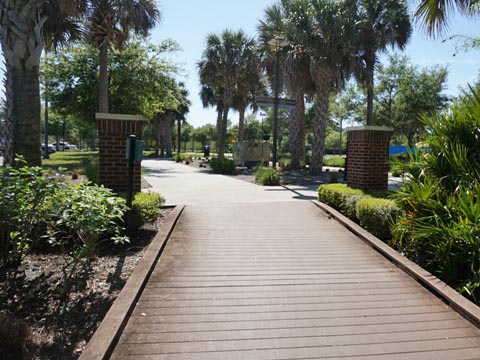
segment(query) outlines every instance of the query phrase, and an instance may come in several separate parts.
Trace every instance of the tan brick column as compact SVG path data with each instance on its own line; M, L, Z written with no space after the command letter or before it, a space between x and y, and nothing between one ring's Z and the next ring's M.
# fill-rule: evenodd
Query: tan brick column
M346 128L347 134L347 186L364 190L372 189L375 190L383 190L388 188L388 168L390 139L393 133L393 129L389 128L374 126L361 126Z
M99 183L117 192L123 193L127 191L128 171L128 162L126 158L126 142L129 135L136 135L137 139L141 139L142 134L143 120L142 116L118 114L98 113L96 115L99 140ZM141 162L135 162L134 178L134 191L141 191Z

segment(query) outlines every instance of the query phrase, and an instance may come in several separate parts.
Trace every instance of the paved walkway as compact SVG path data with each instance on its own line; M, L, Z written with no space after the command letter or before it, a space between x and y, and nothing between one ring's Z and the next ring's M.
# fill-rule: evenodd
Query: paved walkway
M113 353L112 359L210 359L436 359L480 359L480 331L376 252L309 202L300 200L315 196L315 190L306 188L264 188L231 178L203 173L191 168L171 162L147 161L142 165L153 170L146 179L172 203L183 203L187 205Z

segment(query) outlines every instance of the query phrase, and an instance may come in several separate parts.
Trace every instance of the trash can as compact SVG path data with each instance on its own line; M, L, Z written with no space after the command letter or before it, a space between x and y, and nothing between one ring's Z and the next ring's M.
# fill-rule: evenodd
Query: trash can
M210 147L208 146L203 146L203 149L204 157L207 158L210 156Z

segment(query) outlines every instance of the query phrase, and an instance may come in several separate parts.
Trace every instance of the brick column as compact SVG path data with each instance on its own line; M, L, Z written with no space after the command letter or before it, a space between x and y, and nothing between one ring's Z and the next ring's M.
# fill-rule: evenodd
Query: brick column
M393 129L375 126L361 126L346 128L347 134L347 186L364 190L370 189L375 190L383 190L388 188L388 168L390 139L393 133Z
M124 193L127 191L128 174L128 162L126 158L126 142L129 135L136 135L137 139L141 139L142 133L143 119L141 116L133 115L98 113L96 115L99 140L99 183L117 192ZM141 189L141 162L136 162L134 171L134 191L139 192Z

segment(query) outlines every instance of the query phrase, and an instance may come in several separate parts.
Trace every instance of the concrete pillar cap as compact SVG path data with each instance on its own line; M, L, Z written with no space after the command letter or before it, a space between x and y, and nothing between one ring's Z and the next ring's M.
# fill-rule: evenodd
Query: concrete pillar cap
M110 120L129 121L144 121L143 116L139 115L120 114L104 113L96 113L95 115L96 119Z
M367 125L363 125L363 126L350 127L346 128L346 131L366 131L364 130L376 131L393 132L394 130L393 128L380 126Z

